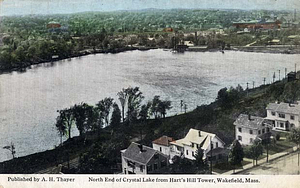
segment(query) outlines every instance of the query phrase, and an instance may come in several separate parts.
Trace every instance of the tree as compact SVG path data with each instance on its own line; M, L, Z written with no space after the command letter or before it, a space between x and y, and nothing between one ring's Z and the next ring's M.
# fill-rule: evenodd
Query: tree
M171 172L169 173L174 174L192 174L196 173L197 170L195 166L194 165L192 160L186 158L182 158L178 156L175 156L173 159L173 164L170 165Z
M127 97L128 95L127 90L123 88L122 91L118 92L117 94L119 98L120 104L121 102L122 114L122 122L126 121L125 120L125 106L127 101Z
M263 153L263 146L261 141L259 140L255 140L253 144L250 148L250 152L252 159L256 161L256 165L257 165L257 161L260 155L261 156Z
M74 117L72 112L72 108L67 108L65 109L57 111L59 112L59 116L57 118L57 122L59 122L59 125L62 126L64 125L65 126L67 131L65 135L68 135L69 140L71 137L71 129L74 122Z
M14 160L15 157L15 153L16 153L14 144L12 141L11 144L7 146L4 146L3 149L6 149L10 151Z
M294 128L296 129L292 129L290 134L288 138L288 139L296 144L297 144L298 156L298 167L299 165L299 154L300 138L300 128Z
M171 101L166 101L168 100L164 101L160 100L160 96L156 95L156 97L155 95L152 101L151 112L154 116L156 120L159 116L160 113L160 117L166 118L165 117L167 109L168 110L172 108L171 103Z
M67 128L64 121L63 120L59 115L56 120L56 129L57 129L60 136L60 142L62 146L62 140L63 136L67 135Z
M148 103L141 106L141 109L139 113L139 119L143 121L145 121L149 118L149 114L152 103L150 102L148 102Z
M100 113L103 117L105 121L106 126L110 125L109 124L109 118L108 120L110 112L110 111L113 104L113 98L109 98L111 97L107 98L106 98L98 102L96 105L100 112Z
M204 150L199 147L194 156L195 157L194 164L197 169L197 173L201 174L205 174L207 173L209 169L209 165L208 164L207 159L203 159L204 154Z
M113 111L112 113L110 125L113 129L119 127L119 126L121 122L121 112L118 105L116 104L118 103L114 103L113 106Z
M89 105L85 103L82 103L78 105L76 103L72 109L73 116L75 121L75 123L79 131L80 136L82 136L84 132L85 133L88 128L86 127L87 115L87 109Z
M141 102L144 97L138 87L132 88L130 87L126 89L126 91L128 95L127 104L128 108L127 113L127 117L128 123L132 122L136 120L137 120L138 115L139 113L139 109Z
M158 107L160 113L163 118L165 118L166 114L166 111L171 109L172 108L171 103L171 101L161 101L159 105L159 109Z
M243 149L241 145L238 140L234 140L232 144L232 147L229 154L229 160L230 164L234 166L234 170L236 165L237 166L241 165L242 160L243 162L244 153Z

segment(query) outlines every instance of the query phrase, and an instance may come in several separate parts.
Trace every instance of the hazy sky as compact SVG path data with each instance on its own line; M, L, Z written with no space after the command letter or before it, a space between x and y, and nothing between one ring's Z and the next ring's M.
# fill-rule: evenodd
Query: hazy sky
M300 0L0 0L0 15L8 15L35 14L41 14L64 13L70 13L88 11L102 11L125 10L152 8L170 9L171 8L221 8L244 9L274 9L285 10L283 9L291 10L296 8L300 8Z

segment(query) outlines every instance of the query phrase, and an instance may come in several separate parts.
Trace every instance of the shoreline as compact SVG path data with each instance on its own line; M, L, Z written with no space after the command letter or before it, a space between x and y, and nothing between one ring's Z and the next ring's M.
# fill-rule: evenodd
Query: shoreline
M26 64L24 67L20 68L4 69L0 69L0 74L4 74L13 72L14 71L19 71L21 72L33 65L36 65L46 63L52 63L57 61L66 60L71 60L71 58L80 58L80 57L89 55L94 54L115 54L123 52L138 50L141 51L145 51L153 49L165 49L165 48L153 47L148 47L142 46L136 47L132 46L132 47L119 48L113 49L88 49L80 51L79 54L74 54L67 57L61 58L57 58L50 60L43 60L32 63ZM225 49L224 51L234 51L247 52L260 53L281 54L300 54L300 47L297 48L288 46L275 46L277 47L271 46L234 46L229 49ZM197 48L193 48L193 50L186 50L186 52L218 52L223 51L219 49ZM172 50L170 48L166 48L168 50Z

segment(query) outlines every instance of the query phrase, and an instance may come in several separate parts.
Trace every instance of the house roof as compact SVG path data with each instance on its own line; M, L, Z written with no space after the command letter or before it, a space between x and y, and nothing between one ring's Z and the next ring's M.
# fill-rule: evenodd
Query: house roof
M239 116L234 123L234 125L248 128L257 129L261 127L264 121L264 118L255 116L250 116L250 121L249 119L249 115L244 114L240 114Z
M153 141L153 142L151 143L165 146L169 146L171 144L169 143L175 140L171 137L165 136L163 136L159 138Z
M267 110L271 110L277 112L292 114L299 115L300 113L300 105L298 104L281 103L280 104L274 103L269 103L269 104L266 108Z
M202 148L206 148L208 147L210 143L210 139L213 139L214 137L218 137L214 134L210 133L194 129L190 129L185 138L171 142L171 144L176 145L182 147L185 145L191 146L193 142L194 143L197 144L202 145Z
M126 150L123 154L123 157L133 161L136 162L143 164L147 164L156 153L158 153L162 155L164 155L157 151L152 148L143 145L142 147L143 149L142 153L140 150L140 144L133 142L131 144Z

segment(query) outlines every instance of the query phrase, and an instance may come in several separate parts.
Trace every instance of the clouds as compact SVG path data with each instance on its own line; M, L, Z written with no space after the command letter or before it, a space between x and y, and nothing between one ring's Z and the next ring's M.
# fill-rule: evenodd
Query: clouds
M300 7L300 0L5 0L2 2L0 1L1 10L0 14L6 15L19 14L45 14L64 13L68 13L88 11L102 11L125 10L152 8L170 9L171 8L205 8L248 9L293 9L296 7Z

